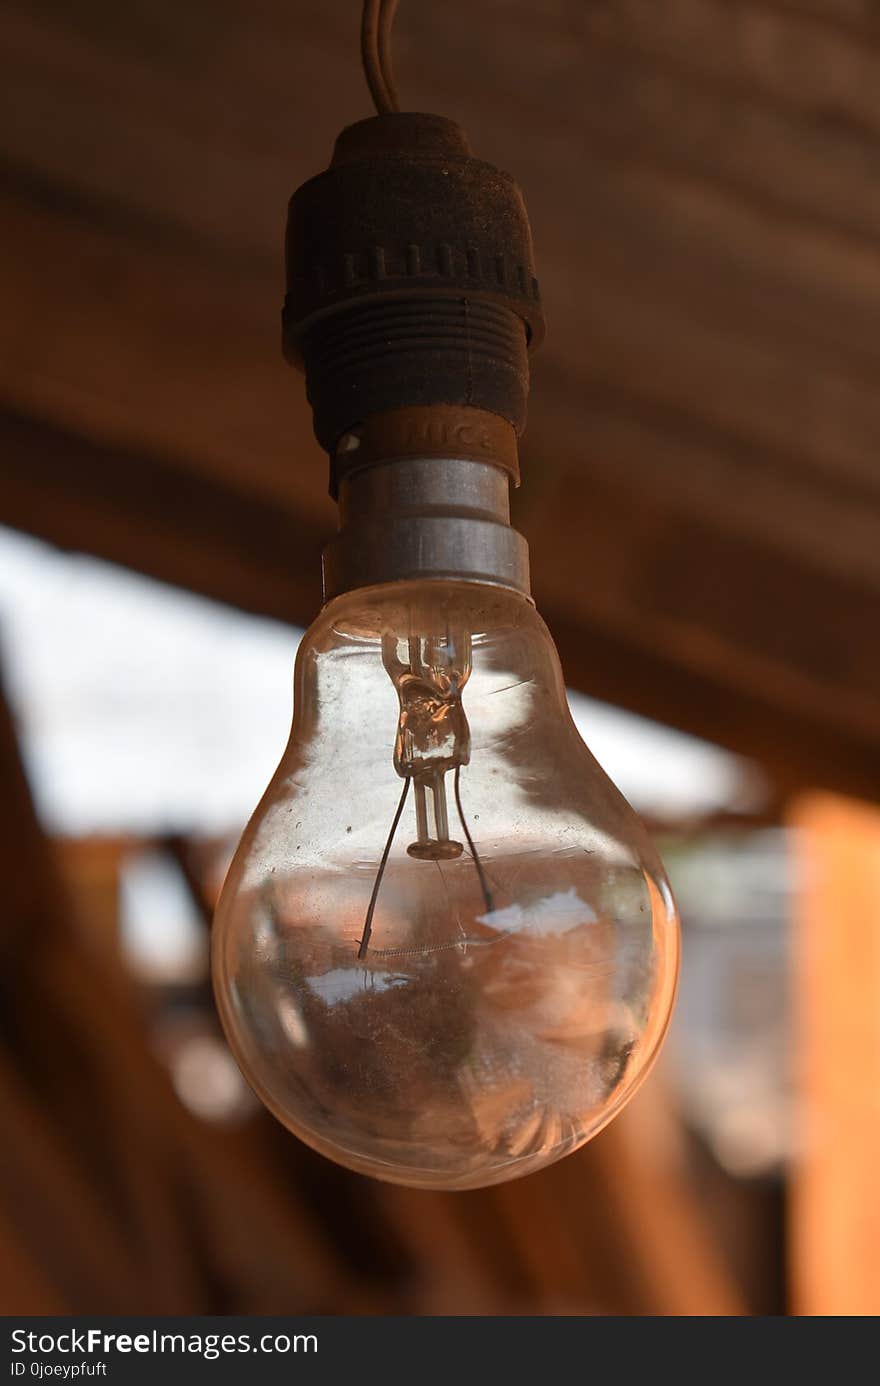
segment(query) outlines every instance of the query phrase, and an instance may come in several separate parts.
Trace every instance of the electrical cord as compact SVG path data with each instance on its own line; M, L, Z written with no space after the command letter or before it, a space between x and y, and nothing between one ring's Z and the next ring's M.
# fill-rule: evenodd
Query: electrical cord
M378 114L382 115L399 111L400 105L393 74L391 46L391 32L399 0L364 0L361 27L361 52L364 74Z
M398 5L398 0L385 0L381 5L379 24L378 42L379 60L384 75L387 94L392 109L396 111L401 109L393 72L392 49L392 28Z

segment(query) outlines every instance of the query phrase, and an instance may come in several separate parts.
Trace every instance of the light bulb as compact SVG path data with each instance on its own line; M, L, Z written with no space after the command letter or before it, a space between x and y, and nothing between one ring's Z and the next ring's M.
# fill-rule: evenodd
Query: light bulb
M474 158L461 128L432 115L386 114L343 131L328 170L299 189L290 203L284 333L287 358L305 367L317 438L331 456L331 492L339 502L341 528L323 556L326 605L301 643L296 665L293 730L282 761L237 850L219 901L212 940L215 990L226 1033L242 1070L267 1106L301 1140L346 1166L382 1179L429 1188L471 1188L533 1171L582 1145L611 1118L649 1070L668 1022L676 980L679 931L665 873L641 824L584 746L569 715L558 656L530 598L527 545L510 525L508 485L519 480L516 440L525 423L529 349L541 340L543 325L528 222L519 190L508 176Z
M332 600L303 639L297 656L294 723L288 748L234 858L219 905L214 932L214 978L226 1032L244 1074L273 1113L303 1141L346 1166L382 1179L432 1188L470 1188L528 1173L579 1147L603 1126L637 1087L655 1056L669 1017L677 969L677 924L669 886L645 830L584 745L570 717L556 649L532 603L520 593L472 582L413 581L359 589Z

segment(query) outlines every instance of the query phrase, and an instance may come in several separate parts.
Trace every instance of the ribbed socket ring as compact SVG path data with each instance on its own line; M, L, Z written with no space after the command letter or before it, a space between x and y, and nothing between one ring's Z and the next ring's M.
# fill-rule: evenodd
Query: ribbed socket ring
M398 297L358 301L311 324L303 340L308 396L314 412L316 437L325 449L332 454L339 439L373 414L405 406L452 404L486 410L508 420L519 433L524 428L528 385L527 340L522 318L500 304L458 296L403 294ZM337 469L332 488L335 494L341 476Z

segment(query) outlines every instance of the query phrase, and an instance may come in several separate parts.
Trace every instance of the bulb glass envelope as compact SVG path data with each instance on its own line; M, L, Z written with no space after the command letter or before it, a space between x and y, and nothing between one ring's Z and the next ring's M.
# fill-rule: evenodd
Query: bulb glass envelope
M320 1152L366 1174L423 1187L467 1189L538 1169L581 1145L610 1119L646 1074L666 1029L677 973L679 927L661 863L638 819L589 753L571 721L556 652L545 626L526 596L488 584L429 580L358 589L329 603L302 642L297 660L294 725L283 759L238 848L214 923L215 980L223 1020L240 1064L261 1097L285 1125Z

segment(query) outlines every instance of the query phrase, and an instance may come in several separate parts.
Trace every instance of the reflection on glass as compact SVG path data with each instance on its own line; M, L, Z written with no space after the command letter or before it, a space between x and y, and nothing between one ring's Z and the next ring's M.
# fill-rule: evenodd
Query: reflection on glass
M671 1008L677 965L677 920L663 869L639 821L586 749L570 718L555 648L530 601L504 589L468 583L423 582L356 591L329 604L302 642L297 660L294 729L280 766L246 831L227 878L214 927L214 980L224 1024L241 1066L267 1105L296 1134L329 1157L376 1177L429 1187L465 1188L496 1182L543 1166L590 1139L632 1093L658 1050Z

